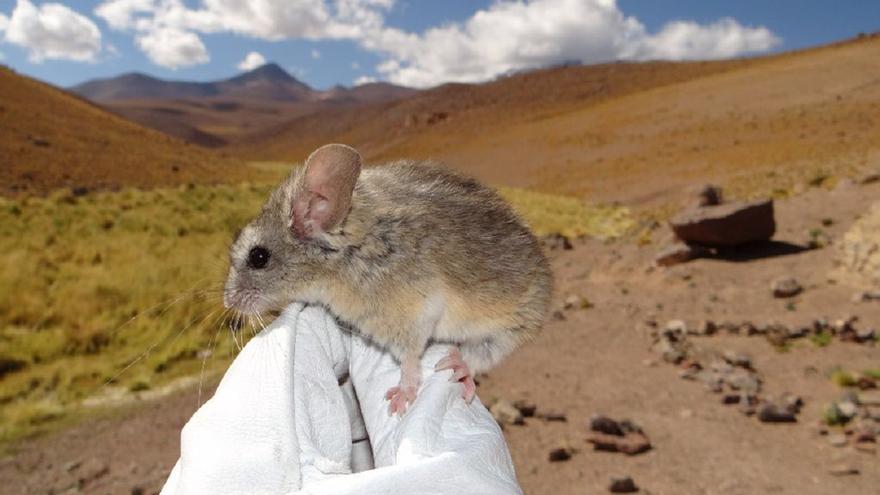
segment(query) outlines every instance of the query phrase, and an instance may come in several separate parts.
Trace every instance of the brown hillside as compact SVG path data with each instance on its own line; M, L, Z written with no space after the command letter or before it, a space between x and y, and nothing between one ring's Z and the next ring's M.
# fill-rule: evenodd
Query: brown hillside
M277 128L253 134L231 149L246 156L268 159L289 159L302 156L320 143L335 140L354 144L371 158L378 159L401 157L447 157L452 148L472 139L499 135L512 124L539 120L566 113L617 97L725 71L746 65L747 61L737 61L678 63L671 62L615 63L586 66L570 66L527 72L484 84L447 84L399 101L336 109L300 116Z
M759 175L772 176L776 168L797 169L803 174L823 174L827 171L864 166L879 159L880 137L876 121L880 104L880 37L872 37L789 54L729 62L617 64L552 69L516 76L483 85L448 85L399 102L301 117L270 133L254 136L250 144L236 149L247 156L277 159L300 159L321 142L338 141L355 144L374 160L402 157L436 157L492 183L529 187L611 201L647 201L695 181L711 179L729 182Z
M121 186L147 186L227 180L241 174L235 161L129 122L79 98L46 84L22 76L0 66L0 190L1 194L38 193L61 187L114 188Z

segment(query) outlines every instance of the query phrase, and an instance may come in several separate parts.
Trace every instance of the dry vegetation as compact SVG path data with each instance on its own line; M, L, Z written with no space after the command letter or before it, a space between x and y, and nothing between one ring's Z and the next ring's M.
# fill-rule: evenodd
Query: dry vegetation
M182 376L203 375L224 367L236 349L229 327L224 324L220 290L226 269L226 250L235 230L259 209L271 186L267 183L184 187L146 191L134 189L77 196L62 190L48 196L0 200L0 286L16 289L0 292L0 371L0 443L43 430L74 417L84 401L99 403L128 391L137 392L161 387ZM569 235L617 236L632 224L625 208L589 207L574 199L505 188L501 193L510 200L539 233L563 232ZM289 167L282 164L261 164L258 171L274 177ZM246 327L238 339L250 335Z

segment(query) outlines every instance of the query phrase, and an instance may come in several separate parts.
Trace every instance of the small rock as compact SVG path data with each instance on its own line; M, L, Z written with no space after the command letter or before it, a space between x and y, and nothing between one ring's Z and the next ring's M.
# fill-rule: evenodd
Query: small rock
M703 320L696 328L691 334L701 336L710 336L716 333L718 329L717 325L711 320Z
M875 329L871 328L864 329L859 329L855 330L855 341L859 343L873 342L875 341L876 333Z
M720 205L723 201L723 194L722 190L719 186L711 184L705 184L699 188L696 194L696 206L700 207Z
M548 412L544 412L536 415L545 421L552 422L567 422L567 417L565 413L554 411L550 411Z
M595 415L590 418L589 428L592 431L598 432L610 435L623 436L624 432L619 423L616 421L606 416L600 415Z
M865 185L871 184L876 182L880 182L880 172L870 172L860 177L859 181L860 184Z
M749 394L755 395L760 391L761 383L755 374L747 370L740 368L738 368L725 377L726 383L733 389Z
M599 451L616 452L620 452L629 455L636 455L647 451L651 449L651 443L645 434L640 432L628 432L621 436L607 434L593 431L587 433L586 440L593 445L595 450Z
M553 449L549 453L548 458L550 462L560 462L569 460L572 456L572 452L570 449L563 447Z
M638 491L638 488L632 478L628 476L617 478L612 478L609 487L609 491L612 493L634 493Z
M762 422L773 423L781 423L796 422L796 417L795 413L787 408L774 403L769 403L765 402L758 408L757 413L758 420Z
M831 446L841 448L839 447L844 447L848 444L848 440L845 434L839 433L836 433L828 435L828 441Z
M722 404L727 405L732 405L740 403L741 397L739 394L725 394L722 398Z
M501 425L523 425L524 421L523 417L519 410L511 403L503 399L498 399L489 409L496 421Z
M812 325L800 324L786 329L785 334L787 338L796 339L805 337L811 333L812 329Z
M136 486L131 489L130 495L145 495L145 493L146 493L144 488L140 486Z
M729 350L723 353L724 360L734 366L735 366L747 369L751 369L752 365L750 356L745 354Z
M853 302L857 303L875 301L880 301L880 291L876 290L866 291L859 292L853 295L852 300Z
M753 335L758 333L757 326L750 322L746 321L741 324L737 329L736 333L746 335Z
M804 402L800 396L794 394L786 393L781 398L779 402L783 407L797 414L803 406Z
M577 295L569 295L564 301L564 310L577 309L588 309L592 307L592 303L584 297Z
M861 471L856 467L849 464L841 463L843 464L835 464L829 469L829 473L836 476L858 475Z
M682 320L669 320L664 328L667 335L671 337L680 338L684 337L688 332L688 327L686 322Z
M552 318L557 321L562 321L566 320L566 315L562 312L564 311L556 310L554 312L553 310Z
M535 414L537 407L534 403L523 399L514 402L513 405L520 413L524 418L536 416Z
M868 390L877 388L877 384L875 379L869 376L863 375L859 375L856 379L856 387L861 390Z
M836 320L829 325L829 328L834 334L839 335L851 334L855 332L855 325L858 320L858 316L848 316L843 318Z
M848 400L844 400L837 403L837 409L843 418L850 419L855 417L858 412L858 407L855 403Z
M876 392L863 392L858 395L858 403L870 407L880 407L880 391Z
M550 250L569 250L574 249L570 239L564 235L559 233L555 233L542 238L542 244Z
M695 245L691 245L679 242L662 249L656 256L654 261L657 266L666 267L688 262L708 255L711 252L706 248Z
M792 297L802 292L803 289L799 282L793 277L782 277L784 278L779 278L773 281L771 285L771 289L774 297L779 298L787 298Z

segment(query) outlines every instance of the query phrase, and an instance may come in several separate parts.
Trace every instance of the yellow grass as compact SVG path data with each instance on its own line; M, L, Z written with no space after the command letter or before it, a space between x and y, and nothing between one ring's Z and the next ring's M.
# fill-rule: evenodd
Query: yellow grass
M138 391L154 390L184 376L201 375L206 351L213 351L204 363L207 374L224 368L237 350L228 327L222 324L221 286L226 270L226 251L235 231L257 212L272 186L246 183L236 185L194 186L146 191L133 189L74 197L68 192L59 192L44 198L0 199L0 288L0 362L24 366L0 378L0 443L44 430L77 414L84 401ZM570 236L593 235L607 238L620 234L632 224L625 208L588 207L575 199L504 188L501 192L540 234L560 232ZM280 173L289 167L279 164L262 164L258 171ZM246 327L240 334L241 339L251 332Z

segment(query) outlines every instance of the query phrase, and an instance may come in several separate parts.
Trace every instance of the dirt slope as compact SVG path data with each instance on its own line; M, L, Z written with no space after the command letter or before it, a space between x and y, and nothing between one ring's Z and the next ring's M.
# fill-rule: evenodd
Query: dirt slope
M0 193L44 192L59 187L111 188L121 186L148 186L185 183L194 181L207 182L232 179L240 175L236 161L134 124L61 90L17 74L0 66L0 141Z
M713 178L726 182L743 175L766 174L784 166L808 174L862 166L876 159L880 138L877 120L880 106L880 36L870 37L797 53L750 60L695 64L646 63L561 68L517 76L484 85L449 85L400 102L300 117L275 132L253 136L252 143L234 150L246 156L280 159L299 159L320 143L339 140L359 146L372 160L406 156L439 158L492 183L540 188L545 191L584 195L606 201L645 201L697 179ZM764 177L773 187L786 188L785 172L777 179ZM651 184L646 189L635 184Z
M664 85L688 80L746 65L747 61L685 63L655 62L647 63L615 63L587 66L567 66L535 71L516 75L485 84L448 84L399 101L367 105L356 108L340 108L301 116L275 129L260 131L240 140L230 151L256 158L287 159L303 155L321 143L335 140L355 145L369 157L377 159L404 156L420 157L447 156L450 151L475 138L490 146L486 141L502 134L513 124L534 121L569 112L617 97Z

